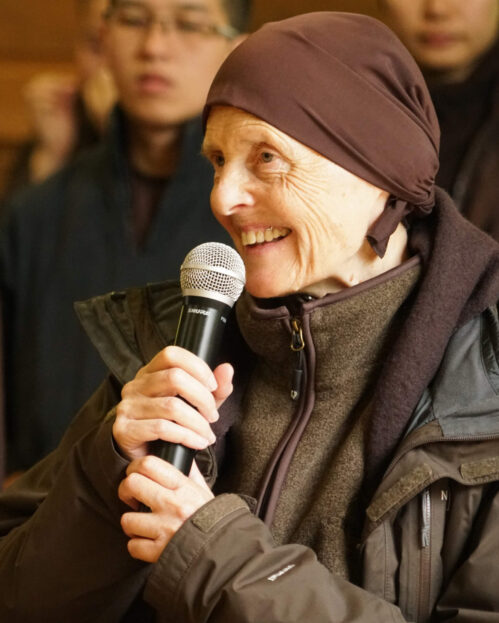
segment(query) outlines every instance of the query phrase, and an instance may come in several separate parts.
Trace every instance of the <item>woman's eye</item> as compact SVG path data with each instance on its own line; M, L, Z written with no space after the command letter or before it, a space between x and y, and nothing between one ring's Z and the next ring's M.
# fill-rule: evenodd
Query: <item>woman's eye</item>
M224 165L225 161L224 157L222 155L218 154L212 157L213 165L217 168L221 167Z
M261 157L262 162L267 163L269 163L273 161L275 156L273 153L269 152L262 152L260 157Z

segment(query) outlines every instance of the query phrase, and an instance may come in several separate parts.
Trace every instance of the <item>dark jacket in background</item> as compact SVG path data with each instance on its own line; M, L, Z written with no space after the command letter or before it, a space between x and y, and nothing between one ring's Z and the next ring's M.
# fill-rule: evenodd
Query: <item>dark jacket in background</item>
M129 462L117 454L110 435L121 385L173 337L180 304L179 288L167 283L102 296L79 306L79 314L112 373L75 419L57 450L13 484L0 498L0 617L15 623L44 620L81 622L158 621L165 623L262 623L323 622L366 623L450 621L461 623L496 621L499 603L495 570L499 553L499 326L496 303L499 290L499 247L459 216L442 193L433 215L415 226L410 238L412 250L421 256L423 272L405 319L382 366L373 401L373 426L378 413L389 425L396 443L392 450L389 436L375 426L373 443L389 450L391 463L378 480L365 509L362 549L364 572L359 586L327 570L317 559L313 549L294 543L275 546L268 525L249 511L243 498L224 491L196 512L175 535L156 564L150 566L130 558L119 522L127 507L118 500L117 489ZM214 425L218 445L197 455L200 467L210 484L217 483L217 468L224 471L223 444L230 444L230 426L240 411L242 371L252 359L231 323L223 357L235 363L235 393L223 404L220 420ZM304 316L325 303L323 299L303 303ZM261 313L282 315L282 308L266 309ZM157 618L151 618L151 606L157 611Z
M73 309L73 302L109 291L149 282L178 277L179 267L187 252L199 243L212 240L231 242L210 212L209 195L212 184L212 167L199 155L202 136L200 120L196 119L186 124L177 172L168 182L143 247L137 249L132 236L130 175L125 155L125 131L122 117L116 114L107 141L82 154L60 172L40 185L29 188L15 195L7 207L6 219L0 231L0 274L5 333L5 376L8 471L27 468L55 447L73 415L97 387L106 369L80 327Z
M484 56L473 72L464 82L438 85L430 83L429 87L441 128L440 168L436 182L450 193L461 212L473 223L499 241L499 41Z

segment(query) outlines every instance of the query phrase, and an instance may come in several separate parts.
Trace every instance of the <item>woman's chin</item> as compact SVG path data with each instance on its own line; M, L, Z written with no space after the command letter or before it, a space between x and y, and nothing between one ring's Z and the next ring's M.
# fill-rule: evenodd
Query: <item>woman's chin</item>
M289 284L277 283L275 281L255 278L248 278L246 284L245 289L253 296L257 298L264 298L262 299L281 297L288 295L295 291L294 289L289 287Z
M282 287L278 287L277 284L266 284L262 282L256 282L252 283L247 281L245 288L251 295L257 298L263 298L263 299L283 296L288 293L284 291Z

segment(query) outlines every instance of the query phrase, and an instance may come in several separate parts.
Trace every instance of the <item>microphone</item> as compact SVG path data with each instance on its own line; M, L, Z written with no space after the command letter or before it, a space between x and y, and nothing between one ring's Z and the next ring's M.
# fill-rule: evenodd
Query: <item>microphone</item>
M176 333L174 344L184 348L195 354L213 367L220 345L229 312L242 292L245 284L245 266L239 254L231 247L223 243L209 242L197 246L188 253L180 269L180 279L183 301ZM151 444L151 452L167 461L185 474L189 474L196 451L180 444L158 440Z

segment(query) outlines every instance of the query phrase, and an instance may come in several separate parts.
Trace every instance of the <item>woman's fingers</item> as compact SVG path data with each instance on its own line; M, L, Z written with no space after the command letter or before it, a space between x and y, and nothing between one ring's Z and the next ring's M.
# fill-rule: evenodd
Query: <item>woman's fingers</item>
M207 422L198 415L198 420L194 426L199 430L206 428L199 433L185 426L163 418L140 420L125 420L121 418L116 420L113 426L113 435L122 450L133 458L135 450L144 444L159 439L173 443L178 443L196 450L202 450L216 441L215 436ZM139 455L143 455L147 453L145 448Z
M199 499L203 503L214 496L199 472L197 465L193 465L192 472L195 473L195 478L188 477L167 462L155 456L149 455L131 462L127 469L127 475L120 485L118 492L120 499L128 504L132 500L137 500L145 504L154 512L167 511L169 515L176 515L182 522L188 517L200 506Z
M138 378L144 374L171 368L179 368L183 370L203 384L207 386L210 391L216 390L217 386L217 382L213 373L207 363L194 354L180 347L174 346L168 346L157 353L155 357L137 373Z
M179 396L200 412L210 422L217 421L218 415L215 399L211 391L202 383L183 369L174 368L141 375L124 386L122 392L123 402L141 395L150 398L166 398L163 406L167 408L171 406L167 398ZM141 417L139 413L137 419Z
M174 534L192 514L214 496L206 484L195 463L191 471L191 477L186 476L165 461L153 456L147 456L131 462L127 470L127 475L120 485L118 492L120 499L137 511L139 501L151 509L151 513L129 512L124 514L121 521L123 530L130 539L128 546L129 552L133 557L149 562L155 562Z
M118 491L119 498L134 509L135 505L135 501L139 501L152 510L159 510L172 503L173 499L172 493L177 487L174 477L169 481L163 477L163 485L153 479L137 471L131 471L120 484ZM130 534L139 534L142 536L149 536L141 530L137 531L128 527L127 529ZM143 460L157 458L148 456ZM140 520L141 514L140 512L137 520ZM178 475L183 476L179 471Z
M228 396L232 393L233 387L232 381L234 374L234 370L231 364L226 363L220 365L213 371L217 382L217 388L213 391L213 395L217 409L218 409Z
M133 558L149 563L155 563L159 558L164 548L164 546L156 541L136 537L130 539L127 546L130 554Z
M172 396L170 397L151 399L139 397L129 401L122 401L117 408L117 422L126 427L144 423L147 427L149 436L152 432L154 436L146 441L161 439L168 441L178 441L178 439L165 438L164 434L173 430L168 423L174 423L187 429L204 438L210 443L214 442L213 434L207 417L202 416L198 410L180 398ZM151 425L150 421L155 422Z
M194 449L202 449L216 441L209 424L218 420L217 406L232 392L232 367L228 364L218 367L215 375L210 369L208 365L197 356L182 348L171 346L162 350L145 366L137 374L135 378L122 388L122 400L117 406L116 417L113 427L113 433L116 443L125 456L133 459L147 454L147 443L157 439L185 445Z

